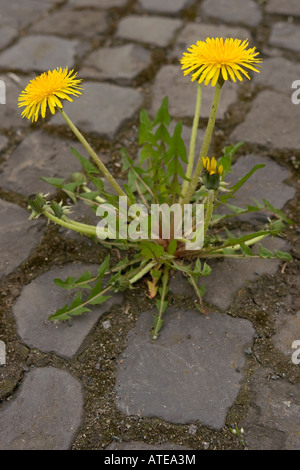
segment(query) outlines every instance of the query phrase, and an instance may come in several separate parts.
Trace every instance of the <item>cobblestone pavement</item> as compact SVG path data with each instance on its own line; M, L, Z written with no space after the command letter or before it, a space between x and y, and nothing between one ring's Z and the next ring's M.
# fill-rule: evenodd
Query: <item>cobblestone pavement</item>
M0 103L0 252L0 449L93 449L300 449L300 374L293 342L300 339L299 260L300 256L299 181L300 153L300 106L292 103L292 83L300 78L300 0L21 0L0 0L0 78L6 85L6 104ZM17 103L17 95L35 74L59 66L74 67L84 81L84 95L65 107L69 114L99 152L112 172L120 179L120 149L125 145L133 159L137 156L138 119L140 109L145 108L153 116L164 96L168 95L172 118L183 122L184 136L188 144L194 109L195 85L182 75L178 60L189 45L208 36L230 36L249 39L258 49L264 59L262 73L249 82L225 85L212 146L216 156L224 146L242 140L246 143L239 151L232 178L238 178L258 162L267 166L250 179L238 202L245 204L253 195L258 200L267 199L295 221L283 238L269 239L267 247L290 251L291 263L274 260L228 260L214 264L212 274L206 281L205 301L211 312L207 318L195 310L191 291L180 275L173 276L170 288L171 302L159 340L153 345L149 338L153 305L145 295L143 284L133 291L116 295L100 308L95 306L90 314L62 324L52 324L47 317L70 299L69 291L61 291L52 279L95 269L106 253L103 248L65 230L41 221L28 221L27 196L35 192L53 193L53 187L40 180L41 176L67 177L80 168L70 152L70 145L81 149L58 115L32 125L21 118ZM206 89L201 114L201 128L205 127L211 100L211 89ZM266 219L240 218L241 229L257 228ZM89 216L79 204L76 215L84 221Z

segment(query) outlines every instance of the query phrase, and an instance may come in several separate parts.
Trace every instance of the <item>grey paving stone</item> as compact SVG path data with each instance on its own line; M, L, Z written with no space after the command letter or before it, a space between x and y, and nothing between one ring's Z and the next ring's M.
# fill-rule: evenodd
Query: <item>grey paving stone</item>
M244 428L244 437L247 447L253 450L299 450L300 446L299 424L300 402L300 392L299 383L292 384L287 380L279 378L273 381L274 372L270 369L258 368L252 376L250 384L250 403L249 410L246 417L238 426Z
M199 278L198 285L206 288L203 300L223 311L228 310L239 290L247 285L249 282L257 280L259 276L266 274L275 274L280 266L280 260L274 259L249 258L245 259L236 259L224 258L226 259L201 260L206 262L212 269L211 273L208 277ZM186 279L181 273L177 272L173 274L170 283L170 290L174 295L193 296L196 298L194 291ZM262 245L271 251L275 250L288 251L288 247L285 241L279 238L268 238L262 241Z
M8 138L4 135L1 134L0 137L0 151L1 153L3 149L7 146L8 142Z
M53 4L57 3L57 0L48 0L41 2L37 0L22 0L22 3L18 0L12 0L8 2L5 0L0 0L0 9L1 13L0 22L1 25L8 24L14 26L18 28L22 28L34 21L49 10Z
M24 72L35 71L42 72L59 67L73 67L75 58L76 49L78 45L78 41L74 40L64 39L48 35L25 36L16 44L5 50L0 56L0 67L12 70L19 70Z
M165 444L151 445L143 442L135 441L130 441L128 442L114 442L105 449L108 450L192 450L182 445L178 445L171 443ZM168 457L171 459L171 456ZM178 461L179 459L177 455Z
M274 90L285 94L291 97L292 90L291 85L300 75L300 65L296 62L292 62L288 60L283 57L271 57L263 60L262 66L261 70L259 74L254 74L251 81L251 85L255 86L256 85L273 89Z
M103 8L124 7L128 2L128 0L69 0L69 4L73 6L80 7L90 7Z
M269 13L283 14L290 15L300 16L300 5L298 0L290 0L283 2L280 0L268 0L268 1L265 7L265 11Z
M251 323L245 320L232 318L223 314L212 313L208 318L197 311L186 311L170 308L165 313L165 321L158 340L152 345L149 333L154 321L151 312L141 312L135 328L129 333L127 346L122 355L122 362L118 364L116 383L116 404L120 411L127 415L136 415L158 417L172 423L189 423L198 421L217 430L223 427L228 409L233 403L237 395L243 379L243 369L245 362L244 350L250 345L254 332Z
M4 129L9 129L24 128L29 127L29 121L21 117L22 109L17 106L18 101L18 97L21 92L26 86L33 77L20 77L14 74L0 74L0 79L5 83L6 104L4 105L0 104L0 127Z
M0 410L0 417L2 425L0 431L0 450L69 450L76 433L79 427L83 412L83 392L81 384L69 372L51 367L32 369L26 376L20 388L16 393L15 399L3 404Z
M193 44L200 40L206 40L207 37L231 37L244 40L245 39L249 39L250 45L255 46L251 44L252 37L250 31L243 27L239 27L231 26L220 24L209 24L201 22L197 23L192 22L186 24L176 37L176 41L173 50L170 54L171 57L176 57L180 59L189 46Z
M122 303L123 296L120 294L116 294L99 306L91 306L91 312L73 318L65 322L55 322L48 320L49 315L53 314L57 310L66 304L70 304L75 297L74 292L60 288L53 283L54 279L57 278L64 280L69 276L78 277L88 270L92 273L96 273L98 265L84 265L77 263L65 265L61 268L56 268L52 269L35 279L29 284L24 287L19 297L13 307L13 314L16 322L18 334L23 342L30 347L37 348L45 352L54 352L62 357L71 358L77 353L86 337L91 331L101 316L110 309L112 305L117 305Z
M294 341L300 341L300 310L295 314L288 314L284 311L282 311L276 320L276 333L272 336L272 341L276 348L277 348L284 354L291 358L292 354L296 351L292 347Z
M144 10L152 12L174 14L179 13L189 5L191 4L191 0L164 0L163 2L160 0L139 0L139 4Z
M12 272L23 262L29 257L32 251L40 242L44 227L44 223L40 221L28 221L29 212L16 205L0 199L0 218L1 222L0 229L0 248L1 252L0 263L0 278L7 275Z
M191 81L190 76L184 76L180 66L174 65L167 65L162 67L157 74L153 86L152 99L151 114L155 115L161 104L162 99L167 95L169 99L169 110L172 117L194 117L196 96L197 94L197 83ZM225 113L230 105L237 99L237 85L226 81L223 87L217 114L218 119L224 118ZM202 85L202 91L201 108L200 117L208 118L211 108L214 92L214 87Z
M100 34L105 32L108 26L107 16L105 12L92 10L85 11L84 14L79 10L59 10L44 18L40 21L36 23L30 28L29 32L36 33L50 34L68 37L73 37L77 39L81 37L83 38L90 37L96 38Z
M92 52L83 62L83 67L80 72L80 77L89 77L102 80L109 79L125 84L134 78L150 65L151 61L151 52L135 44L127 44L122 46L100 48Z
M109 139L114 137L124 122L132 117L137 110L142 106L143 100L143 95L137 90L105 83L84 83L84 89L82 97L72 103L66 103L64 109L77 127L82 131L99 135ZM63 118L59 115L55 115L51 122L53 124L60 125L64 124Z
M286 49L298 52L300 49L300 26L298 25L285 22L279 22L272 25L271 33L269 40L269 45Z
M70 147L74 147L81 153L86 156L86 152L82 148L81 144L54 136L48 134L40 130L31 133L22 141L13 153L9 156L8 160L1 165L0 180L0 187L9 190L26 195L40 192L54 194L57 189L39 178L43 177L57 177L68 178L72 172L80 171L82 167L79 162L72 154Z
M182 22L178 19L165 18L153 16L145 17L135 15L131 15L122 19L119 23L116 35L119 37L126 39L150 44L161 47L166 47L173 38L175 34L182 25Z
M253 101L252 106L245 119L242 123L237 126L231 135L231 141L241 141L260 144L270 148L300 149L300 144L298 123L299 117L299 111L297 106L292 104L291 98L275 92L266 90L259 93Z
M1 25L0 36L0 47L1 49L8 45L12 40L13 39L18 36L18 31L16 27L9 25L3 25L2 27Z
M205 0L201 6L201 11L206 15L210 17L219 19L223 22L234 23L241 23L253 27L258 25L262 19L262 15L260 9L258 5L255 1L251 0Z

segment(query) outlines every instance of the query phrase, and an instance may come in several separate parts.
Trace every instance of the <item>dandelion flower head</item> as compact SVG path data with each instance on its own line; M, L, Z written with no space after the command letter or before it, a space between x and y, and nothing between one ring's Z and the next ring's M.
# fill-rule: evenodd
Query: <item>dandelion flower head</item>
M67 67L63 69L58 68L51 71L45 72L31 80L24 90L20 93L18 100L18 107L25 107L22 113L22 117L25 117L33 122L38 120L39 114L44 118L46 114L47 105L53 115L56 111L56 107L62 108L63 106L61 100L73 101L70 95L77 96L81 94L82 87L80 86L81 80L76 78L77 74L74 70L70 70L70 72Z
M237 78L241 82L244 76L250 79L247 69L257 72L261 72L255 67L261 62L261 58L257 57L259 53L257 52L255 47L248 48L249 44L248 40L242 41L238 39L228 38L208 38L204 41L198 41L195 45L191 45L183 55L181 62L184 75L187 75L192 72L191 82L197 80L201 85L202 81L206 85L210 84L214 87L220 78L222 81L231 80L235 83Z
M212 156L211 161L209 157L202 157L203 166L206 171L211 175L218 173L220 175L222 175L223 171L223 166L221 165L218 166L217 161L214 156L213 158Z

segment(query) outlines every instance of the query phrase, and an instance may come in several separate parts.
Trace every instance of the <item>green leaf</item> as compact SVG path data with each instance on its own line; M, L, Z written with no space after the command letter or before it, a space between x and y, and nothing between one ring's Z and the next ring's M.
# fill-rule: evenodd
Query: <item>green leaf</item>
M271 251L264 247L260 244L259 247L259 256L262 258L273 258L275 257L272 251Z
M265 206L269 211L274 213L275 214L276 214L286 222L289 224L293 224L293 221L286 216L282 211L276 208L269 202L265 199L263 199L263 202Z
M177 240L173 239L169 244L168 249L168 253L172 255L174 254L177 248Z
M188 163L186 155L186 148L183 140L181 136L182 128L182 123L178 122L175 127L173 135L171 138L170 146L168 152L168 156L177 156L181 158L181 159L184 163Z
M257 165L256 165L243 177L233 186L230 188L231 192L232 193L236 192L239 188L243 186L248 179L252 176L252 174L256 172L257 170L265 167L265 164L259 164Z
M60 187L61 189L65 180L64 178L54 178L56 177L51 178L45 177L41 177L42 180L60 189Z
M162 124L167 127L168 127L171 121L171 120L168 108L168 96L164 97L161 103L161 105L155 116L153 124L154 128L157 124Z
M250 247L247 246L244 242L240 242L240 245L242 253L247 256L253 256L253 254Z
M78 316L86 312L90 312L91 310L86 307L83 303L82 301L81 292L79 291L75 299L69 308L67 304L62 309L58 310L54 315L49 316L49 320L53 321L56 320L66 320L70 318L70 316Z
M144 241L144 239L141 243L141 255L146 259L152 259L159 258L164 255L165 252L163 247L150 241Z
M62 280L58 278L55 278L54 281L55 284L60 287L68 290L79 287L84 288L91 289L91 287L88 283L92 278L90 271L87 271L76 280L74 276L67 277L65 281Z
M277 258L282 259L289 261L293 260L292 259L291 255L289 253L278 250L275 249L274 252L275 253Z
M71 147L71 150L73 154L80 162L84 170L88 173L99 173L99 170L86 158L81 155L75 148Z
M201 273L202 276L207 276L211 274L212 268L206 263L205 262Z
M98 275L98 278L102 278L109 269L109 267L110 255L107 255L101 264L97 271Z

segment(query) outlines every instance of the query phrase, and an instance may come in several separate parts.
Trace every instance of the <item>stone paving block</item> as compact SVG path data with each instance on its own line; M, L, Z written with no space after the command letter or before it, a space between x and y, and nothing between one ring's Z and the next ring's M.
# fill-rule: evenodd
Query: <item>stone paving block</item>
M4 403L0 409L1 426L0 431L0 450L69 450L80 424L83 412L83 392L81 384L69 372L51 367L31 369L16 393L15 400Z
M1 134L0 137L0 151L1 153L3 149L7 146L8 142L8 138L4 135Z
M222 311L228 310L239 290L247 285L247 283L257 280L261 275L270 274L275 274L282 261L275 259L248 258L246 259L236 259L224 258L226 259L201 260L206 262L212 269L211 273L208 277L199 278L198 285L205 287L204 301L216 307ZM188 296L192 296L196 299L193 288L183 276L180 272L175 272L170 281L170 292L175 295ZM272 251L276 249L283 251L288 251L288 246L285 241L279 238L267 238L261 242L264 247Z
M292 347L294 341L300 341L300 310L295 314L288 314L284 311L282 311L276 320L276 333L272 336L272 341L276 348L278 348L282 353L291 358L292 354L297 351Z
M162 99L167 95L169 99L169 110L172 117L194 117L196 96L197 94L197 83L191 81L191 77L183 75L180 65L167 65L160 68L156 76L153 86L151 114L155 115L161 104ZM223 87L220 102L217 113L217 119L223 119L228 108L237 98L237 85L227 81ZM214 92L214 88L209 85L207 86L203 85L202 90L201 109L200 118L208 118L211 108Z
M35 71L42 72L59 67L73 67L75 58L76 50L79 43L75 40L64 39L48 35L25 36L16 44L5 50L0 56L0 67L12 70L19 70L23 72L28 72Z
M0 12L1 10L0 23L2 25L10 25L18 28L22 28L26 26L37 19L49 10L53 4L57 3L57 0L47 0L42 2L38 0L22 0L21 2L18 0L10 0L9 2L6 0L0 0Z
M76 7L87 7L106 8L121 7L125 7L128 2L128 0L69 0L69 4Z
M23 262L29 257L32 251L40 242L42 234L42 230L45 226L42 221L28 221L29 213L28 211L14 204L0 199L0 218L1 222L0 231L0 249L1 253L0 262L0 278L7 275L12 272Z
M293 105L291 98L275 92L266 90L259 93L253 101L251 108L244 121L236 127L230 137L231 141L241 141L264 145L270 148L300 149L299 128L299 110L297 105Z
M258 5L255 1L251 0L205 0L201 5L201 12L210 17L219 19L223 22L234 23L241 23L253 27L258 25L262 19L262 15L260 9Z
M253 450L299 450L300 446L299 421L300 405L300 389L299 384L292 384L287 380L279 378L276 380L272 379L274 372L270 369L258 368L252 376L250 384L250 403L249 410L246 417L238 426L244 428L244 437L247 447Z
M72 290L63 289L55 285L53 281L57 278L64 280L70 276L78 278L88 269L92 274L97 272L98 265L92 265L76 263L66 265L61 268L54 268L43 274L24 287L18 299L13 307L13 314L16 322L18 333L22 341L30 347L37 348L44 352L54 352L62 357L71 358L79 351L82 344L85 339L100 318L104 313L108 312L111 306L121 304L123 300L122 294L113 294L112 297L99 306L90 306L92 311L64 322L55 322L48 320L49 315L54 313L65 305L70 304L76 295Z
M138 91L134 89L105 83L83 83L84 90L82 96L72 103L66 103L63 108L76 126L82 131L99 135L109 139L113 138L125 121L131 118L138 109L142 106L143 100L143 95ZM64 124L63 118L59 115L55 115L51 122L52 124L59 125Z
M41 33L69 37L73 37L77 39L81 37L91 37L95 38L100 34L105 32L108 26L107 16L105 12L92 10L83 12L79 10L60 10L55 12L33 25L28 32L33 33Z
M26 137L9 157L7 161L2 164L0 168L0 186L4 189L27 195L40 192L54 194L57 188L39 179L42 177L57 177L68 178L72 172L80 171L82 167L79 162L73 155L70 148L74 147L83 155L87 155L81 144L54 136L48 134L41 130L33 132Z
M16 27L9 25L3 25L2 27L1 25L0 36L0 47L1 49L8 45L12 40L13 39L18 36L18 31Z
M300 51L300 26L298 25L285 22L278 22L273 25L271 31L269 41L269 45L286 49L298 52Z
M87 77L103 80L110 79L125 84L129 82L142 72L146 68L151 64L151 53L142 47L134 44L127 44L122 46L100 48L92 52L83 62L83 67L80 72L80 76L84 78Z
M283 0L268 0L268 1L265 7L265 11L269 13L283 14L290 15L300 16L300 5L298 0L290 0L283 2L281 1Z
M24 128L29 127L29 121L21 117L22 110L18 106L18 97L21 92L26 86L33 77L20 77L14 74L1 74L0 79L5 83L6 105L0 105L0 127L3 129L9 129Z
M259 74L253 75L251 82L252 86L258 85L264 87L271 88L275 91L283 93L291 97L292 91L291 86L293 82L300 77L300 64L296 62L292 62L288 60L283 57L273 57L271 58L265 58L263 61L261 70Z
M171 443L154 445L136 441L130 441L128 442L114 442L105 449L108 450L143 450L147 450L145 451L152 450L193 450L188 448L181 445L178 445ZM171 456L168 457L171 459Z
M170 54L171 57L176 57L180 59L189 46L200 40L206 40L207 37L231 37L244 40L245 39L249 39L250 44L253 48L251 32L243 27L227 26L229 25L217 24L195 23L190 22L186 24L182 30L177 35L175 45L172 52Z
M138 5L143 9L147 11L158 13L162 13L173 14L180 13L184 9L191 4L191 0L163 0L165 1L157 0L139 0Z
M161 47L166 47L173 38L175 34L182 25L182 22L178 19L165 18L153 16L145 17L135 15L131 15L122 19L119 23L116 35L119 37L126 39L150 44Z
M171 308L165 312L165 320L158 340L153 344L148 333L153 325L153 318L151 312L142 312L134 329L129 333L127 346L122 354L122 361L118 365L116 384L116 403L119 410L127 415L136 415L160 418L171 423L189 423L198 421L202 424L220 430L225 423L226 413L235 400L242 382L245 359L244 351L252 341L254 330L249 321L213 313L207 317L194 310L184 311Z

